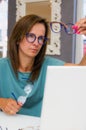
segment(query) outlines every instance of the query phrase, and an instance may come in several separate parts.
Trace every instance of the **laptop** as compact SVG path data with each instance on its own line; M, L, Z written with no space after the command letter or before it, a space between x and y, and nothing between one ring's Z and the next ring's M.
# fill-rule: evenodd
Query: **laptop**
M47 68L47 72L46 81L44 95L42 111L41 118L41 123L40 130L86 130L86 67L84 66L79 67L75 66L68 66L70 67L64 66L50 66Z

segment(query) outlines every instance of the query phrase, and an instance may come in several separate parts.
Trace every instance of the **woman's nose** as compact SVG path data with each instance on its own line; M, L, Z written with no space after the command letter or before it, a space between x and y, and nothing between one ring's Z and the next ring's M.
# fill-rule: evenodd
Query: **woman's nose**
M33 44L37 46L39 45L38 39L37 36Z

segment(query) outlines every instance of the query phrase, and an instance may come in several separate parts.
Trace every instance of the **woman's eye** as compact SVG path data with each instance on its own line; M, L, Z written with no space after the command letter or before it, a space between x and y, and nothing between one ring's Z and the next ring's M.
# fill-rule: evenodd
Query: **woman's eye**
M33 38L35 36L32 34L28 34L30 35L28 36Z

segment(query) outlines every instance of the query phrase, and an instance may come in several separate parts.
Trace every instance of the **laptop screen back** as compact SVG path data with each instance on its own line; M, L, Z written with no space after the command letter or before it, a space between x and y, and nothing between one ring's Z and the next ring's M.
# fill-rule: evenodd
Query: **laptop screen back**
M54 66L49 66L47 70L47 74L45 88L43 103L41 119L41 129L39 130L86 130L86 67L80 67L72 66L74 67L58 66L60 67Z

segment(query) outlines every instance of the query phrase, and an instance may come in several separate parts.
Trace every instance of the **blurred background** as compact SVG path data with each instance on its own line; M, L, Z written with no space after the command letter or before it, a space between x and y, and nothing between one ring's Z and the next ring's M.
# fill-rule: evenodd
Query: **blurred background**
M0 57L6 57L7 55L7 42L13 27L15 23L21 16L32 13L40 15L48 19L48 21L52 21L54 16L53 16L54 14L57 22L59 20L65 23L70 23L70 22L74 24L76 21L82 18L86 17L86 0L22 0L0 0ZM56 57L67 62L78 63L86 52L86 38L85 36L75 35L68 35L62 30L60 34L60 41L58 41L60 44L60 54L50 54L51 56ZM57 48L54 48L53 51L55 50L56 51L58 50L58 46ZM58 3L60 3L60 8L58 7ZM60 16L58 16L58 11L60 14ZM54 11L54 7L55 5L55 9ZM57 38L58 36L59 34L57 34ZM51 34L50 37L52 36Z

